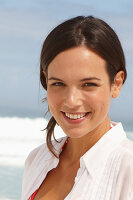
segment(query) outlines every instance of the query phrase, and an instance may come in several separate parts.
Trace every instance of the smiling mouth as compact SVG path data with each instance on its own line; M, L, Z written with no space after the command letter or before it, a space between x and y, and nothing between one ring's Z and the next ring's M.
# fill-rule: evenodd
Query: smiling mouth
M75 120L84 118L85 116L89 114L89 112L83 113L71 114L72 113L63 112L64 115L68 118L72 120Z

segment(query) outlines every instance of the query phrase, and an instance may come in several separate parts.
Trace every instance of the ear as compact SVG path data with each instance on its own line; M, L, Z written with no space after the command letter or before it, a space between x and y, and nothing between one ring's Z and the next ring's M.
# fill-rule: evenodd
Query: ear
M119 95L123 84L124 76L124 71L119 71L116 75L113 82L112 86L111 90L112 88L112 98L117 98Z
M46 84L48 79L47 78L47 74L44 70L43 73L46 79Z

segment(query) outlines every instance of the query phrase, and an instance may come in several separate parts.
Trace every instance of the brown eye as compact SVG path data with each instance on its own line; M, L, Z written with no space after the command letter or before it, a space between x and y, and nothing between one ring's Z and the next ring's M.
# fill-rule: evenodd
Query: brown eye
M95 83L86 83L82 86L87 87L97 86L97 84Z

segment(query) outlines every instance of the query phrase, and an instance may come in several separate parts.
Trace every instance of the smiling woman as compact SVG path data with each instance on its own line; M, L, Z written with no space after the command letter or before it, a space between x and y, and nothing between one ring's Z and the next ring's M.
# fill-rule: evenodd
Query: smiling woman
M127 74L126 71L124 54L119 40L116 34L108 24L101 20L92 16L84 17L80 16L66 21L59 25L49 34L44 42L41 53L40 72L40 78L42 85L47 92L47 100L52 117L47 126L47 144L42 145L35 149L28 157L25 164L25 170L23 182L22 199L25 200L29 199L40 200L66 200L70 199L91 200L132 200L133 196L133 144L126 136L121 123L111 122L108 114L111 98L116 98L119 96L122 86L126 79ZM54 133L54 128L57 122L67 136L58 141L52 141L51 138Z
M49 108L53 116L66 134L71 138L78 138L82 137L86 135L95 129L99 127L101 129L108 120L108 115L107 115L109 108L111 96L114 94L114 89L117 85L116 80L114 84L110 85L108 73L107 74L105 60L91 50L81 46L82 47L76 47L65 51L57 55L53 61L49 64L48 73L46 77L47 81L47 96L48 100ZM120 88L123 82L123 72L121 71L116 75L119 79L120 85L117 96L118 94L119 96ZM50 78L54 76L54 80ZM110 123L109 121L108 126L110 127ZM104 131L101 132L104 134Z

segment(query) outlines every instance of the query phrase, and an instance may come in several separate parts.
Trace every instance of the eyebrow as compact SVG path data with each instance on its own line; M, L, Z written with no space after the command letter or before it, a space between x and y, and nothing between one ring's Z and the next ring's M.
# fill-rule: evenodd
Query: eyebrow
M96 77L89 77L87 78L81 79L80 82L88 81L92 80L96 80L100 81L102 80ZM51 77L47 80L53 80L60 81L64 81L60 79L55 77Z
M85 78L79 81L81 82L93 80L97 80L100 81L102 80L96 77L87 77L89 78Z
M64 81L60 79L55 77L51 77L47 80L53 80L60 81Z

